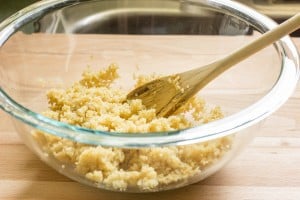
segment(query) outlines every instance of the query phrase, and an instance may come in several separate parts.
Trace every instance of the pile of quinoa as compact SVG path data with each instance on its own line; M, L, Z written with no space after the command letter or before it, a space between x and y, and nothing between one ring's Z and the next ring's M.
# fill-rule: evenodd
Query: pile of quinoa
M97 146L82 144L39 131L34 131L33 136L45 152L61 162L62 166L69 165L73 166L75 171L96 184L109 189L121 191L125 191L130 188L146 191L158 190L171 184L181 184L211 166L219 160L231 149L232 137L225 137L207 142L182 146L129 149ZM154 109L147 109L139 99L131 100L126 99L127 91L112 86L119 76L117 72L119 66L112 64L105 69L98 72L87 70L83 72L82 79L65 89L52 89L46 93L49 105L49 110L43 113L47 117L74 125L86 128L105 131L135 133L146 134L152 132L173 131L203 124L224 117L219 106L208 108L204 100L198 97L194 97L182 108L174 114L168 117L157 117ZM152 80L155 76L139 76L136 81L136 87Z

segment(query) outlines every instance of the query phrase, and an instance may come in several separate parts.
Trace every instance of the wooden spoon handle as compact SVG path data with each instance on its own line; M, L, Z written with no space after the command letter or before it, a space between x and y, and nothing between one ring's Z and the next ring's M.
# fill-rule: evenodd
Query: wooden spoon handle
M264 34L257 39L248 44L241 48L236 51L235 51L219 61L218 67L217 71L218 71L222 72L250 56L269 45L273 43L284 36L287 35L300 27L300 13L299 13L294 16L281 24L275 28Z
M288 20L284 22L275 28L265 33L258 38L243 47L238 49L227 56L223 58L205 66L194 69L180 74L182 81L183 88L189 86L190 89L186 93L186 100L192 96L214 79L231 67L250 56L269 45L273 43L282 37L292 32L300 27L300 12Z

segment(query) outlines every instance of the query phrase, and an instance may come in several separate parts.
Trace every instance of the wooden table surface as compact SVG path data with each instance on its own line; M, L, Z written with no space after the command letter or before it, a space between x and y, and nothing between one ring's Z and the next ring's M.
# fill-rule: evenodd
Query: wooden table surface
M65 199L63 200L90 199L141 199L145 200L150 199L174 199L233 200L241 199L248 200L300 200L300 83L298 87L293 95L283 107L266 120L261 132L243 152L218 173L203 181L180 189L158 193L140 194L129 194L110 192L89 187L75 182L61 175L38 159L22 142L13 127L8 115L1 111L0 114L0 199ZM300 38L295 38L294 40L300 50Z

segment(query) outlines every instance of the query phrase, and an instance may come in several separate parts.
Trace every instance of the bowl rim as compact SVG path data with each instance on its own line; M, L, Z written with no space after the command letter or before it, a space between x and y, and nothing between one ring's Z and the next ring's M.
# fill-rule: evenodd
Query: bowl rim
M139 134L137 133L120 133L95 130L88 129L68 124L47 118L24 107L15 101L0 87L0 108L21 121L39 130L44 131L53 135L69 139L80 143L127 148L154 147L161 146L190 144L218 138L235 133L259 122L277 110L289 97L293 92L297 84L300 75L299 56L297 49L289 37L286 36L274 44L282 58L281 68L281 72L275 84L268 93L255 103L240 111L222 119L199 126L177 131L156 133ZM5 20L0 25L0 48L20 27L34 19L42 16L50 11L83 2L93 1L91 0L46 0L31 5L21 10ZM182 2L198 5L202 4L234 14L234 16L245 20L246 19L255 27L264 32L273 28L278 25L273 20L242 4L228 0L185 0Z

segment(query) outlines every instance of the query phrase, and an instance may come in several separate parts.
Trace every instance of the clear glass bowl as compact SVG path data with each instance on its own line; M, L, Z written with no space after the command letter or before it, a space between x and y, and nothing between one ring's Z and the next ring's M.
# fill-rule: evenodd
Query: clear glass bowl
M296 48L289 37L285 37L272 46L268 47L224 73L199 93L211 105L219 105L225 113L225 117L203 125L176 131L144 134L134 133L118 133L87 129L50 119L40 114L48 109L46 93L50 88L66 87L79 79L81 74L88 65L94 70L98 70L112 63L119 63L120 85L129 90L133 83L132 77L134 73L145 74L156 73L162 75L175 73L203 65L220 58L257 37L262 33L276 26L273 21L251 9L232 1L212 0L106 0L98 1L46 0L32 5L20 11L0 24L0 107L11 115L16 129L28 147L45 162L61 173L79 182L95 187L118 191L135 192L159 191L181 187L202 180L220 169L242 149L258 131L260 122L281 106L293 92L299 76L299 58ZM87 149L91 149L93 154L82 155Z

